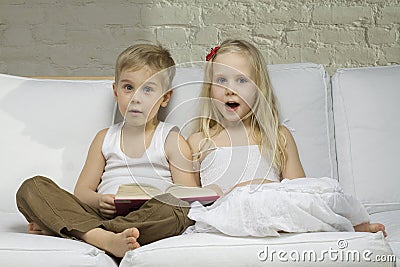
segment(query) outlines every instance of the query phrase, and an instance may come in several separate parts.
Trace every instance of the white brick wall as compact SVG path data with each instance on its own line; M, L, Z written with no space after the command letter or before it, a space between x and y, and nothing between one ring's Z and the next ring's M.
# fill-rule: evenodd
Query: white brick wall
M324 64L332 74L339 67L369 66L395 64L400 64L400 0L359 0L355 1L339 0L192 0L77 0L63 1L41 0L0 0L0 72L18 75L94 76L101 75L113 76L114 61L117 55L125 48L133 43L146 42L160 42L170 49L177 63L195 60L202 60L211 48L227 38L244 38L249 40L261 50L269 63L313 62Z

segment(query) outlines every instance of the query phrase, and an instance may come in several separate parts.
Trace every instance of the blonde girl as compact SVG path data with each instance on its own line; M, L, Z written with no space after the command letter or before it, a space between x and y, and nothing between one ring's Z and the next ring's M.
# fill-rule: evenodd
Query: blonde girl
M369 224L368 215L359 202L353 198L344 194L335 180L328 178L320 178L294 179L305 177L294 139L288 129L280 124L277 104L268 75L266 64L260 51L247 41L241 40L226 40L221 45L214 48L206 58L208 62L205 69L205 82L202 90L201 103L202 111L199 120L199 132L192 134L188 140L192 150L197 169L196 175L200 176L202 186L210 187L225 195L210 207L192 206L188 217L197 222L190 231L218 231L233 235L248 235L255 236L278 235L278 231L295 232L322 231L363 231L376 232L380 230L385 233L383 224ZM284 215L288 213L293 216Z

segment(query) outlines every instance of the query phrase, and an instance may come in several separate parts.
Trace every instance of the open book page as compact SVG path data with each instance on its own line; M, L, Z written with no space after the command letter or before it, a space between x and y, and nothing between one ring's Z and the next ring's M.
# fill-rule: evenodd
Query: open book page
M125 184L120 186L118 190L116 195L116 199L129 199L133 198L142 199L149 199L157 195L159 195L163 193L161 190L151 185L143 184Z
M214 200L215 201L218 196L216 192L213 190L208 188L192 187L188 187L177 185L173 185L169 187L168 187L165 193L169 193L178 198L191 202L198 200L200 201L205 200L208 196L210 200Z
M195 201L199 201L203 204L209 204L213 202L220 197L218 195L214 190L207 188L192 187L188 187L177 185L172 185L163 192L159 189L151 185L137 184L126 184L120 186L115 198L114 202L117 210L117 215L127 215L130 211L138 209L142 205L148 200L155 196L160 195L164 193L169 193L179 199L186 201L190 203Z

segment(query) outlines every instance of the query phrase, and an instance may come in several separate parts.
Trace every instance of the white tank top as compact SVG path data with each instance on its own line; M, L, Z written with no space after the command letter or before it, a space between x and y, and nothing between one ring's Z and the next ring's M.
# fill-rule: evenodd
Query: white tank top
M280 180L279 176L269 161L262 157L257 145L252 145L248 146L220 147L211 148L208 153L200 164L200 174L202 186L213 184L218 185L224 193L238 183L248 181L253 179L262 178L279 182Z
M105 169L96 192L103 194L115 194L121 184L135 183L148 184L155 186L164 191L168 186L172 184L172 178L169 166L164 149L165 141L170 131L180 131L177 127L171 124L163 122L159 122L154 133L150 146L147 148L142 157L138 158L131 158L125 155L121 149L121 133L123 122L110 126L107 132L102 147L102 152L106 161Z

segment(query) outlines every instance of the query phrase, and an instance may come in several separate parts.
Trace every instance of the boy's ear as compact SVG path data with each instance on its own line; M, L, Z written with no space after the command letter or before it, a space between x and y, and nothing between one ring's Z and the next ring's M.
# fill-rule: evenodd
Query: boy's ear
M161 107L165 107L163 108L167 107L168 104L172 95L172 90L170 90L166 92L163 96L163 100L161 104Z
M112 86L113 86L114 99L117 100L117 90L115 82L114 82Z

